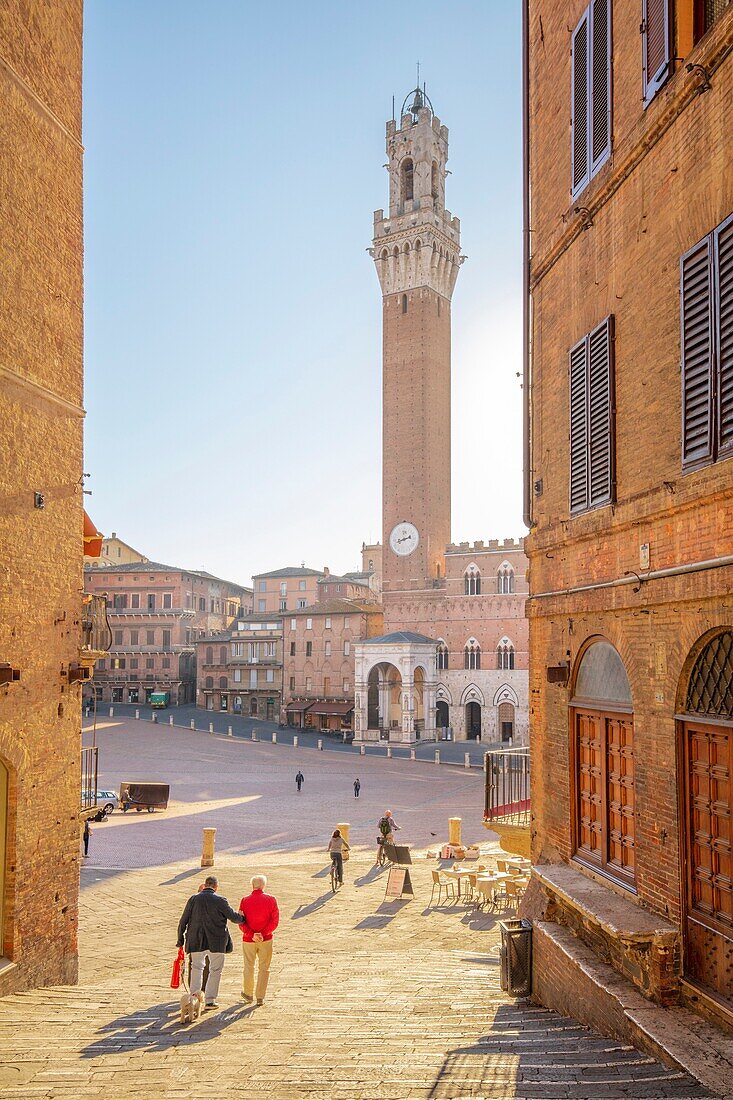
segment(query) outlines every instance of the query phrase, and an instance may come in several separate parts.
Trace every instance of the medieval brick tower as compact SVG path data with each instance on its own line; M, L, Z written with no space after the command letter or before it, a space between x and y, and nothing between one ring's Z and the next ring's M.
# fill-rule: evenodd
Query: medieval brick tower
M385 550L383 585L387 615L392 594L425 590L445 574L445 550L450 540L451 443L450 434L451 299L460 264L460 223L445 207L445 181L449 131L434 114L428 96L418 86L404 101L399 128L394 119L387 123L386 140L389 176L389 212L375 211L373 254L383 296L383 535Z

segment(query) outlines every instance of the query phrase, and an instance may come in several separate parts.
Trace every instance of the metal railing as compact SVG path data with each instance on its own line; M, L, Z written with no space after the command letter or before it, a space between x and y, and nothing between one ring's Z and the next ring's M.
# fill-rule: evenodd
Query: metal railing
M485 767L485 804L484 817L488 822L501 820L516 824L528 824L530 820L530 756L528 747L487 752L484 757Z
M85 593L83 597L82 607L80 651L84 654L106 653L110 648L112 641L112 635L108 620L105 596Z
M98 757L98 746L82 748L81 753L80 809L82 812L94 809L97 803Z

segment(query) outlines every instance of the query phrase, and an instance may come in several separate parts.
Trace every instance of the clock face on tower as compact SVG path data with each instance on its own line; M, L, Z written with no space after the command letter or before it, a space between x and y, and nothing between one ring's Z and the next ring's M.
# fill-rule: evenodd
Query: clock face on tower
M419 541L419 534L417 529L414 524L405 521L397 524L391 532L389 540L392 551L399 556L407 556L414 552L418 545Z

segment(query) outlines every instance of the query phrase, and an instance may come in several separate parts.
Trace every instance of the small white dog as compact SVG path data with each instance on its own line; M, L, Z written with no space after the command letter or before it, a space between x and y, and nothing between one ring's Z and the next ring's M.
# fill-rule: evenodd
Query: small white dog
M180 1024L193 1023L200 1015L203 1002L203 992L192 993L185 992L181 995L180 1002Z

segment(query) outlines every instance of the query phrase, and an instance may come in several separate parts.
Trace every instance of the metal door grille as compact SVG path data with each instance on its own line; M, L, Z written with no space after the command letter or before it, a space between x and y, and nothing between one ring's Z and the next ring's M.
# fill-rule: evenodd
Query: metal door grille
M733 719L733 633L727 631L713 638L706 646L697 659L691 675L687 694L686 709L687 713L705 715Z

